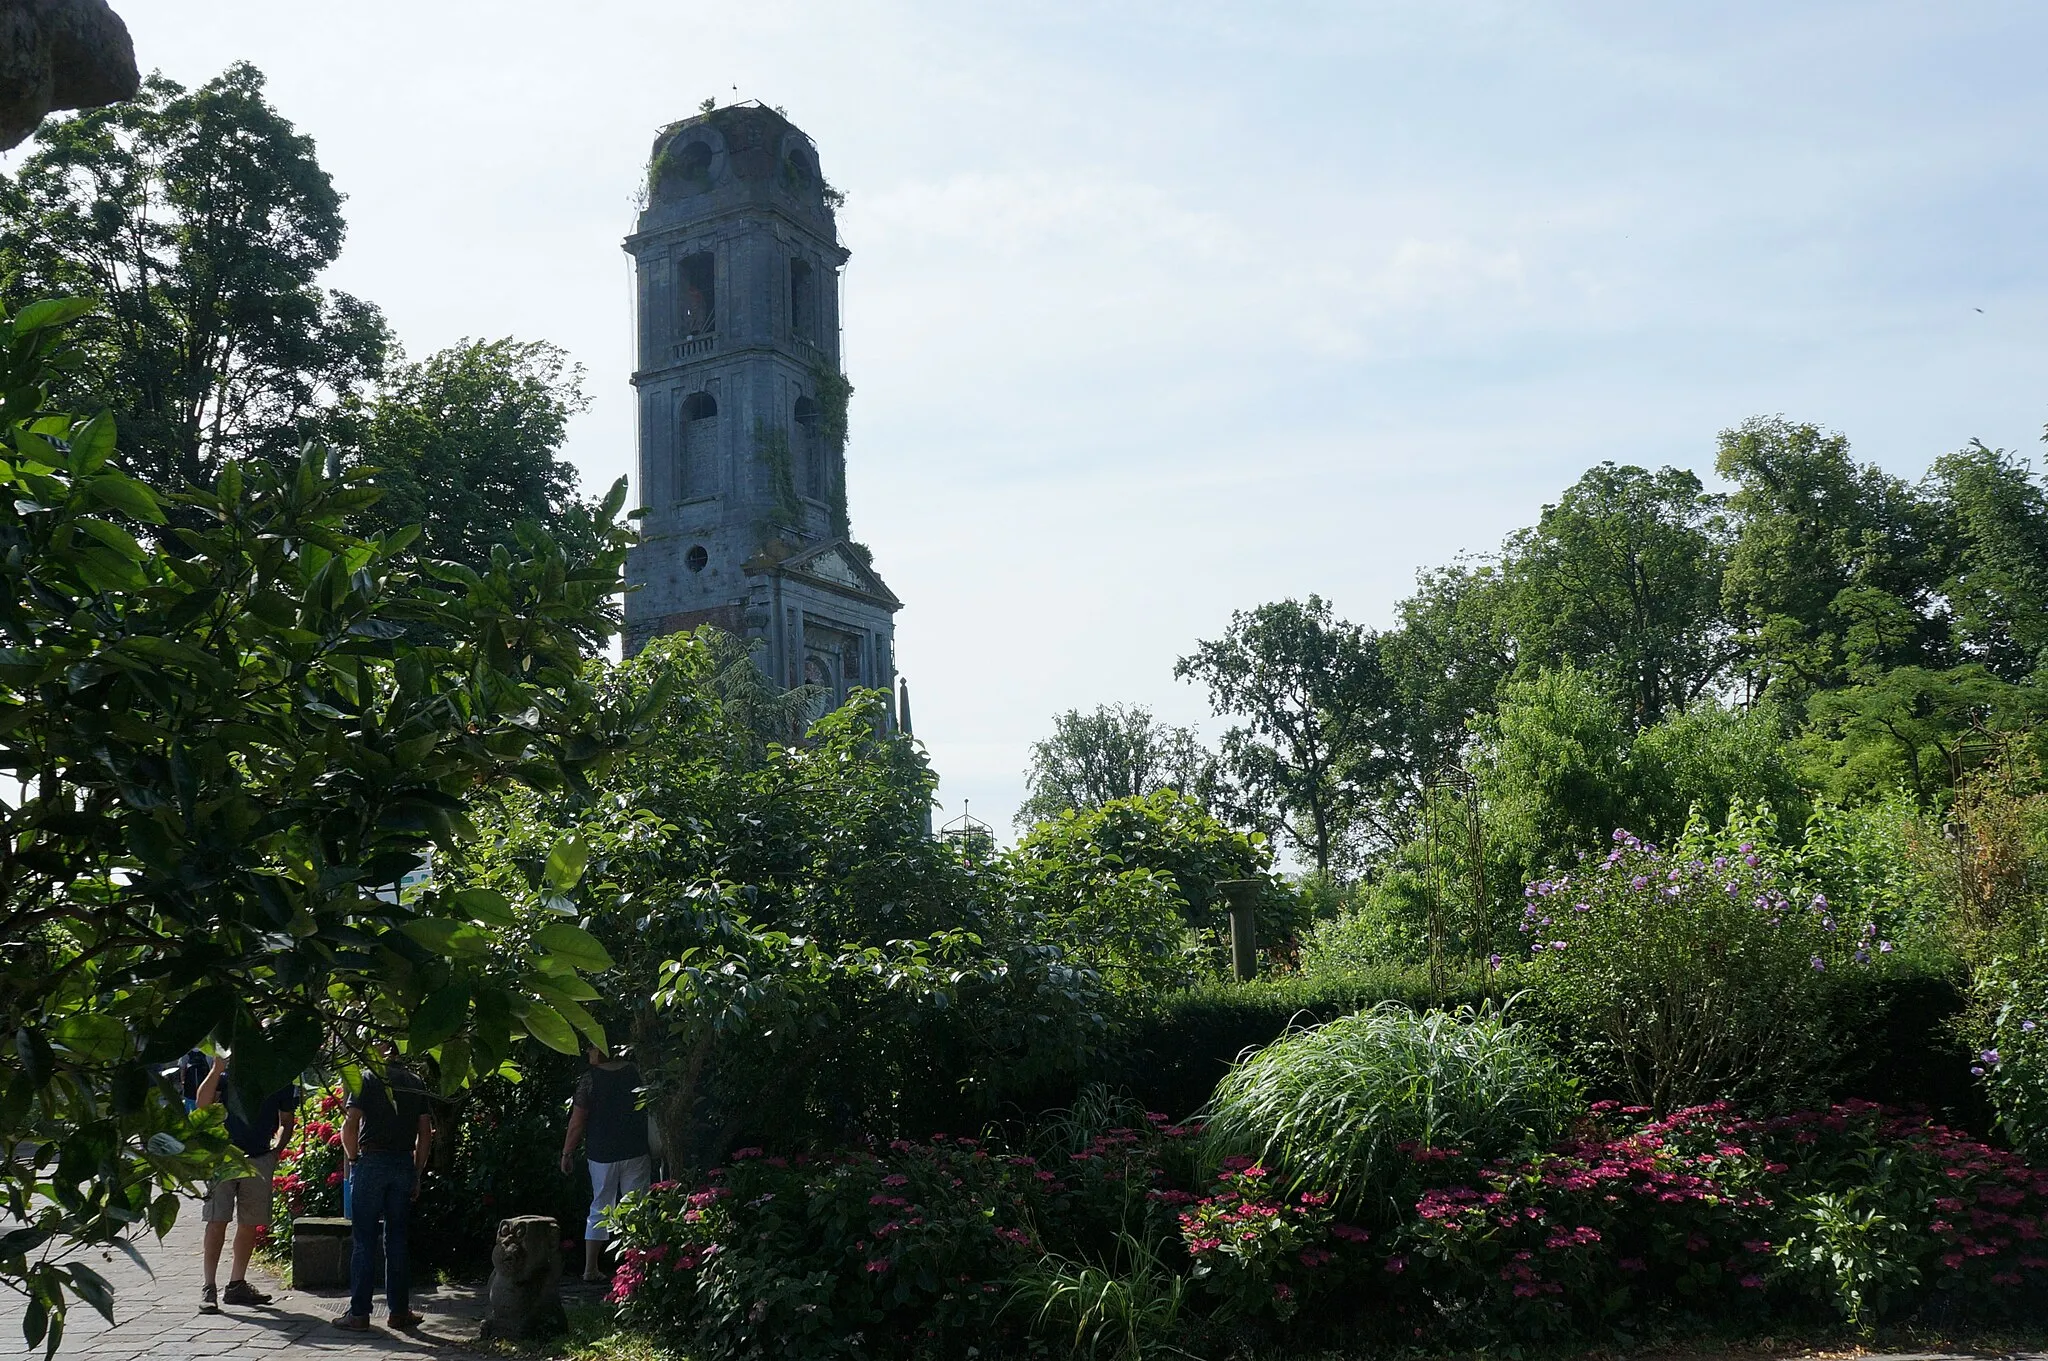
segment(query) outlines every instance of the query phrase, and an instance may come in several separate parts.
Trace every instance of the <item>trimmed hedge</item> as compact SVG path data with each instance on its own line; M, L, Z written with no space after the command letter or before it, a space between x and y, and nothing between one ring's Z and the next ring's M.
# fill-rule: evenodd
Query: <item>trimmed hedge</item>
M1457 971L1440 999L1433 994L1426 969L1388 968L1331 976L1285 976L1246 984L1216 983L1161 996L1147 1015L1132 1023L1112 1079L1152 1109L1187 1117L1206 1103L1222 1076L1245 1051L1271 1044L1294 1026L1317 1025L1389 1000L1417 1009L1501 1002L1519 989L1515 969ZM1981 1086L1969 1073L1972 1055L1956 1024L1968 1004L1962 987L1946 977L1909 975L1864 977L1841 993L1839 1026L1853 1041L1844 1055L1833 1098L1860 1098L1906 1108L1924 1107L1946 1124L1988 1136L1993 1117Z
M1426 970L1388 968L1337 976L1288 976L1243 984L1213 983L1157 998L1153 1010L1131 1026L1118 1081L1149 1108L1185 1118L1206 1103L1220 1079L1245 1051L1269 1045L1292 1027L1321 1024L1383 1002L1396 1002L1418 1010L1437 1005L1453 1009L1506 995L1498 975L1489 978L1476 972L1455 975L1443 998L1433 995Z

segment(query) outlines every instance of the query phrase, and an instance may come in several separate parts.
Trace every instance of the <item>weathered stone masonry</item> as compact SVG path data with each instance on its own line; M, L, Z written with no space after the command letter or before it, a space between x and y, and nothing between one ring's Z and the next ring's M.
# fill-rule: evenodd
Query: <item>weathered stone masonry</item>
M654 142L646 206L625 246L636 265L639 480L643 542L629 561L625 647L632 654L656 637L710 623L762 643L761 666L780 685L821 684L840 700L855 685L890 689L895 673L892 617L901 604L846 535L844 449L834 425L829 388L840 373L838 279L846 258L811 141L781 115L767 108L734 105L666 127Z

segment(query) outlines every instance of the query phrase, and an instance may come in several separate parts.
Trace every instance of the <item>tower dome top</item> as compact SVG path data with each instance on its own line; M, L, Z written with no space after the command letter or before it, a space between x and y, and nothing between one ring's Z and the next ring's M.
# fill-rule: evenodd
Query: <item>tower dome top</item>
M771 203L785 211L822 222L828 234L833 233L833 213L839 197L822 176L815 147L806 135L777 110L751 102L712 109L664 127L655 138L649 162L643 230L661 223L698 218L742 202Z

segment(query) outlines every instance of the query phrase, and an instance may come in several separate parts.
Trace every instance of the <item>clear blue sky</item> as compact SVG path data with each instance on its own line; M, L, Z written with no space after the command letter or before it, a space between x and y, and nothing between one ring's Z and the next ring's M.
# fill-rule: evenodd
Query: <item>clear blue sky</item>
M1908 475L1970 438L2032 450L2048 415L2048 205L2044 193L2048 6L2020 3L1418 4L482 3L117 0L147 66L196 84L239 57L255 61L349 199L350 241L332 282L380 303L416 356L466 335L554 339L588 366L595 407L574 426L569 452L594 487L631 466L628 269L619 248L653 131L713 95L777 103L816 139L827 176L848 193L845 355L855 390L849 458L854 526L901 597L900 654L951 817L965 798L1006 833L1030 743L1058 709L1124 699L1218 730L1171 665L1238 608L1314 590L1365 623L1384 624L1418 568L1491 546L1599 459L1710 469L1715 432L1755 413L1781 412L1846 431L1861 456Z

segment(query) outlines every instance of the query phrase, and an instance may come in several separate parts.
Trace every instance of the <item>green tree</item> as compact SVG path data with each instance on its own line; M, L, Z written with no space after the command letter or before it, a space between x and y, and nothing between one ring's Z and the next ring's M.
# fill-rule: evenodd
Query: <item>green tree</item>
M1070 811L1097 808L1115 800L1174 790L1207 805L1216 799L1219 774L1215 756L1206 750L1191 729L1158 722L1144 705L1100 705L1087 715L1073 709L1055 716L1053 735L1032 745L1027 781L1028 796L1015 815L1014 822L1021 829Z
M1400 627L1382 637L1383 662L1407 719L1419 767L1433 771L1458 763L1471 737L1470 726L1475 717L1493 710L1500 685L1515 672L1522 651L1508 604L1508 587L1499 563L1463 558L1450 566L1419 573L1416 590L1399 604Z
M1951 551L1949 570L1940 592L1952 613L1959 652L2007 682L2021 682L2036 674L2048 658L2048 493L2024 459L1976 443L1937 460L1928 478L1928 491L1940 514Z
M1721 615L1720 598L1726 534L1718 497L1707 495L1693 473L1669 467L1657 472L1605 462L1587 472L1553 505L1544 507L1537 525L1509 537L1503 549L1507 609L1522 665L1568 661L1601 679L1634 727L1647 726L1709 692L1724 679L1736 653Z
M1940 665L1945 659L1945 632L1933 605L1941 576L1941 541L1934 510L1901 480L1851 460L1847 438L1779 417L1759 418L1722 433L1716 468L1738 487L1727 502L1737 532L1723 580L1723 605L1742 641L1753 694L1776 689L1790 701L1842 683L1852 660L1861 666Z
M1176 662L1175 677L1205 684L1213 712L1245 720L1224 734L1222 759L1237 787L1238 812L1254 825L1271 824L1276 809L1291 838L1308 853L1319 873L1328 873L1357 825L1380 842L1392 842L1398 826L1388 800L1373 797L1394 786L1411 764L1393 687L1382 665L1379 635L1334 616L1328 603L1313 594L1304 602L1288 600L1234 613L1224 638L1199 642L1194 653Z
M362 421L360 457L385 495L371 513L379 526L420 525L427 554L485 570L493 545L512 543L515 525L535 522L559 537L582 537L588 514L578 498L576 469L559 455L569 419L589 405L582 389L583 372L558 345L502 339L488 342L466 339L419 362L398 365L386 378Z
M1504 872L1488 874L1504 902L1519 897L1522 884L1548 866L1568 863L1577 853L1603 843L1615 828L1629 825L1633 811L1628 724L1621 707L1596 677L1568 665L1504 686L1499 711L1478 721L1475 772L1485 813L1487 845Z
M163 488L208 485L227 461L255 456L289 468L303 439L320 433L335 404L381 372L390 337L377 308L317 282L343 245L342 198L315 159L313 143L268 105L260 72L240 62L194 92L153 75L136 101L44 124L15 176L0 181L0 276L25 292L93 297L101 306L78 327L82 364L65 379L64 400L81 410L111 409L120 423L126 459L138 475Z
M645 736L592 781L592 792L508 790L477 812L484 833L444 867L463 886L515 894L543 883L551 848L569 838L589 848L589 865L573 901L617 963L606 1019L634 1035L672 1161L706 1166L739 1142L818 1147L864 1132L924 1133L981 1122L1004 1100L1027 1104L1036 1085L1071 1080L1099 1046L1106 1026L1099 978L1040 937L1031 907L1006 877L965 864L925 831L933 778L915 741L885 729L881 693L864 691L799 734L763 735L754 701L734 706L723 675L729 666L753 666L740 641L709 629L659 640L623 664L594 664L591 683L610 725Z
M519 560L501 550L488 573L423 564L408 552L411 531L360 539L345 524L377 495L358 481L324 477L325 451L310 445L292 465L229 459L211 486L171 495L123 468L109 413L85 420L51 409L51 381L84 360L62 330L88 303L38 302L0 325L0 764L22 787L0 806L0 1021L14 1040L0 1089L0 1192L16 1225L0 1258L0 1281L26 1295L29 1341L59 1338L68 1290L106 1312L107 1286L71 1249L112 1241L141 1221L166 1232L183 1189L232 1160L214 1112L188 1116L161 1065L208 1037L233 1047L240 1094L274 1089L328 1050L352 1065L380 1038L432 1064L444 1091L498 1068L522 1033L565 1051L600 1032L580 1004L597 994L578 974L610 964L598 942L551 906L579 880L585 852L572 839L552 847L538 893L378 894L431 853L447 854L470 830L465 809L477 789L513 782L581 788L634 730L601 722L580 679L582 636L613 631L627 532L618 522L623 483L601 509L610 533L597 559L577 562L539 535ZM184 512L185 525L166 527L168 504Z
M1858 683L1815 695L1809 705L1810 726L1801 737L1804 779L1833 798L1852 801L1881 796L1903 784L1925 808L2006 734L2037 732L2048 715L2048 692L2035 685L2013 685L1976 663L1941 669L1906 666L1872 671Z
M1011 856L1016 862L1049 865L1059 874L1081 874L1081 867L1108 866L1119 869L1143 869L1168 878L1190 925L1217 925L1227 909L1215 886L1221 881L1271 877L1273 856L1263 836L1227 827L1192 798L1168 788L1076 810L1038 824L1022 839ZM1262 939L1279 939L1272 928L1289 926L1285 919L1262 922Z

